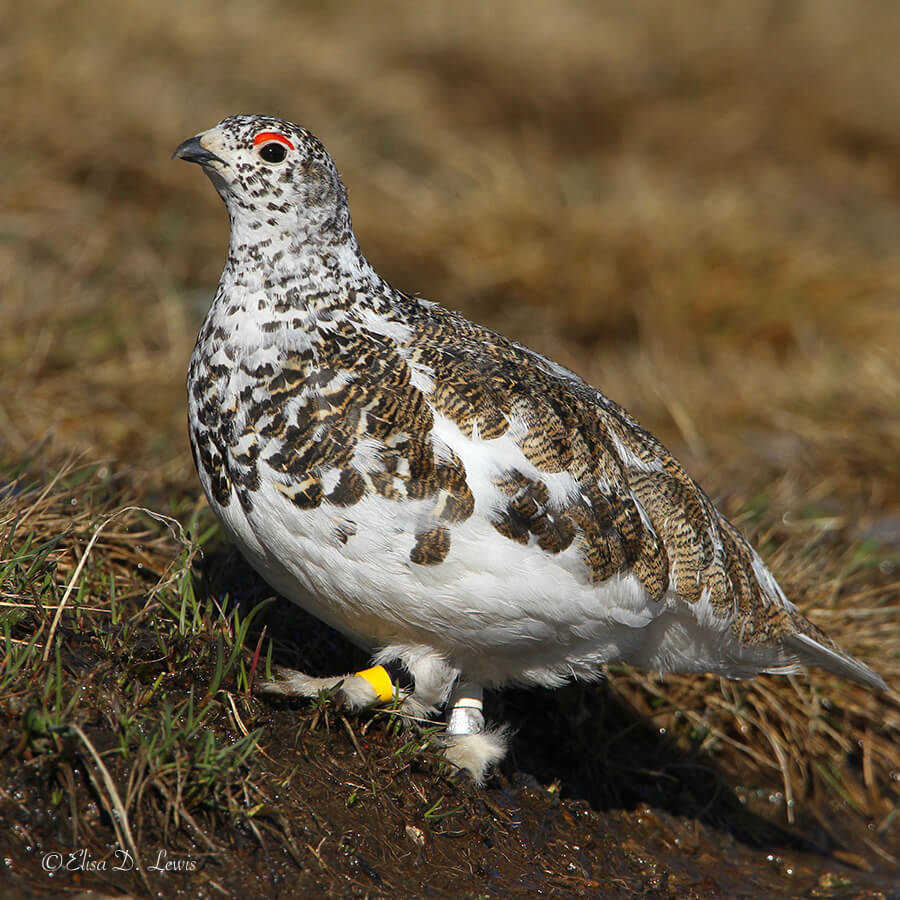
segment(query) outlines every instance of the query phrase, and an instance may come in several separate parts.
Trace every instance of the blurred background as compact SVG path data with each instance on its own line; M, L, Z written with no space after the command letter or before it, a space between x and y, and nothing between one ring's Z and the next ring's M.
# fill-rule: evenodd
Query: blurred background
M784 509L816 497L830 516L844 503L875 527L900 500L898 417L900 390L900 9L894 2L726 2L456 2L452 3L128 2L5 3L2 9L0 221L0 429L5 457L21 457L45 439L60 453L76 448L145 468L168 483L194 484L183 421L186 360L224 260L228 223L220 201L197 169L169 159L178 142L236 112L274 113L305 125L323 140L344 176L361 245L374 264L395 286L436 299L561 360L625 405L674 448L713 494L751 496L778 483Z
M900 5L890 0L680 0L381 2L11 0L0 6L0 471L4 483L22 470L50 477L67 457L117 473L116 493L96 501L103 510L134 502L188 519L204 505L187 444L184 387L188 357L225 259L228 220L220 200L197 168L169 158L178 143L235 112L275 114L302 124L321 137L345 178L360 244L378 270L397 287L444 303L569 365L626 407L665 442L759 548L792 600L896 686L900 667L900 253ZM792 820L793 800L808 802L820 830L855 834L878 865L896 868L900 710L897 692L880 698L833 678L762 680L739 686L697 677L656 679L614 671L611 686L657 728L709 753L734 784L760 786L759 806ZM83 546L93 527L86 512L78 523L54 519L47 532ZM561 775L524 756L518 763L548 782ZM112 557L97 545L93 562L105 579ZM545 717L534 728L557 741Z

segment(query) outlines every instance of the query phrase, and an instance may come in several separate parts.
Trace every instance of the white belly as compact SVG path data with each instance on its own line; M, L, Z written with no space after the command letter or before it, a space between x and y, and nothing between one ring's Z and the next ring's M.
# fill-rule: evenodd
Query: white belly
M484 684L510 682L554 684L569 676L594 677L602 663L629 657L639 650L646 627L663 611L665 604L652 602L636 577L626 574L599 585L591 584L576 547L554 556L504 538L478 514L452 527L450 552L438 565L415 564L409 559L422 509L417 501L398 502L370 495L346 510L325 504L310 510L298 509L272 485L264 481L247 516L236 499L217 512L222 523L249 561L275 589L371 652L395 645L427 647ZM342 540L349 524L354 532Z

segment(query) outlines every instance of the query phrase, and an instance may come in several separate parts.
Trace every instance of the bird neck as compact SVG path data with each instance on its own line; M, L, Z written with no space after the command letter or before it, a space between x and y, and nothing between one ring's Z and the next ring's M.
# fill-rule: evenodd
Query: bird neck
M344 307L353 295L359 298L382 293L386 285L361 252L350 223L349 215L323 223L295 222L288 230L277 220L232 215L228 255L220 286L219 297L230 305L237 303L249 312L264 316L268 313L293 313L336 306Z

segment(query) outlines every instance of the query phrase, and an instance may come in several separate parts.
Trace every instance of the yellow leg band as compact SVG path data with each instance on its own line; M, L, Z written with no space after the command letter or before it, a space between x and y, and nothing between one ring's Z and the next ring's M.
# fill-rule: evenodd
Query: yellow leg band
M363 678L373 687L376 693L378 701L386 703L391 701L394 697L393 685L390 676L387 671L383 666L376 666L371 668L356 672L354 676Z

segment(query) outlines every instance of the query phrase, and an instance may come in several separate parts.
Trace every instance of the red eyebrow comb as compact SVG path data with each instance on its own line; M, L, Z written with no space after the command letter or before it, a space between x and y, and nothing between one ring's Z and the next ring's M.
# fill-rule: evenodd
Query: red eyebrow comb
M288 138L277 132L264 131L257 134L253 140L253 145L255 146L265 142L273 141L278 141L293 150L296 149L294 145Z

